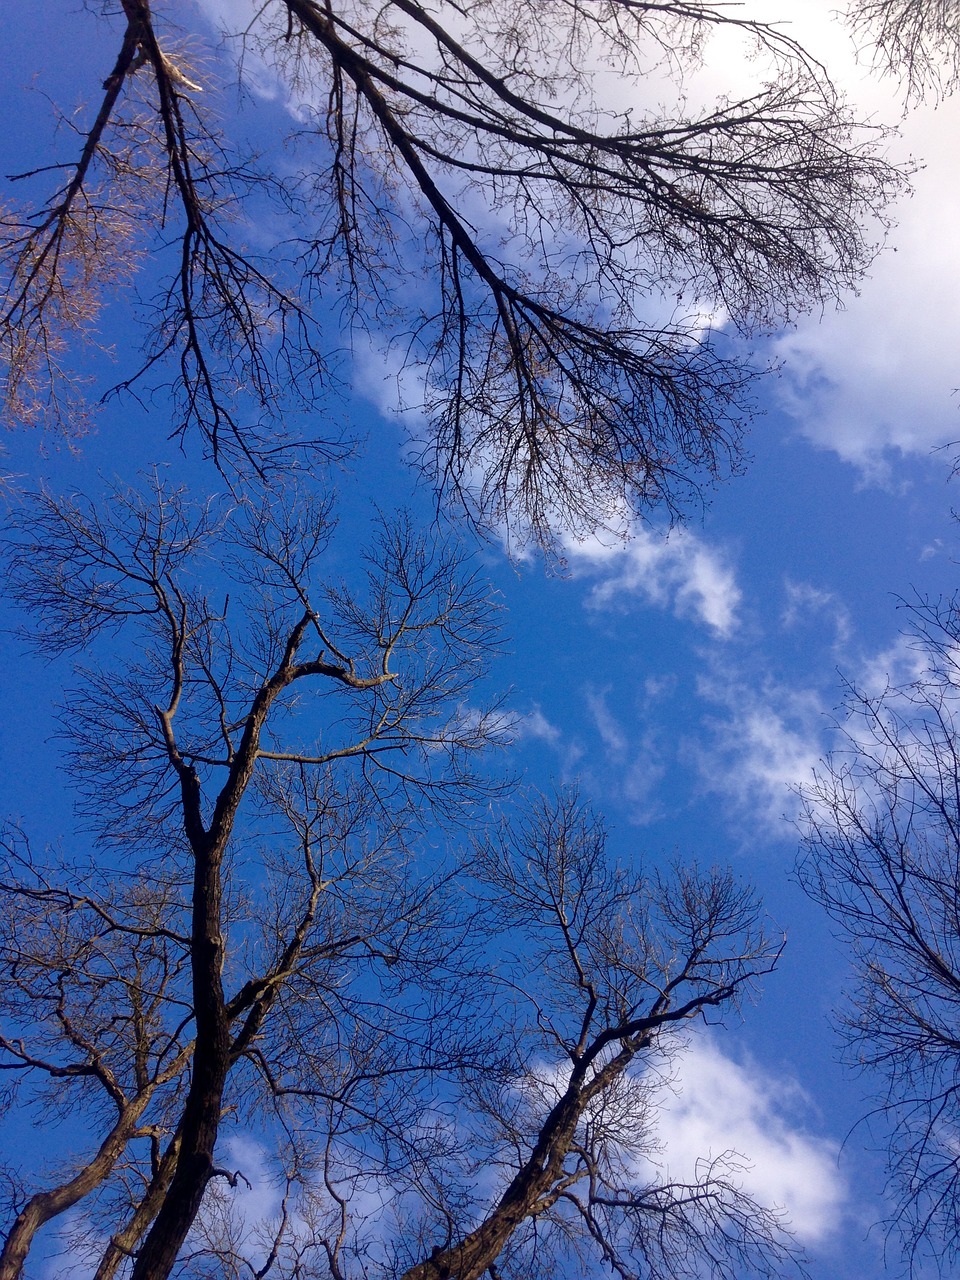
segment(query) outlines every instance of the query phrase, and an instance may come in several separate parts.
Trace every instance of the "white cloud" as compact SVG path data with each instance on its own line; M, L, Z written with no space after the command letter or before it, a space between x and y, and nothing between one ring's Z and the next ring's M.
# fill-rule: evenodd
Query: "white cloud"
M596 609L626 608L629 597L640 597L655 606L672 609L678 617L696 619L722 637L730 636L736 627L741 594L734 571L723 552L710 546L690 530L679 528L665 535L640 527L626 542L609 545L596 538L568 546L569 562L574 575L592 575L600 579L590 592L587 604Z
M264 31L263 15L254 0L197 0L197 7L216 31L231 37L227 45L228 55L235 56L242 65L244 88L266 101L283 101L285 106L292 110L291 96L274 66L262 56L256 46L258 35ZM247 33L247 38L241 41L236 38L238 32Z
M857 688L869 698L876 698L895 688L902 688L921 678L929 668L929 655L915 638L908 635L900 635L889 647L876 654L863 658L857 668L854 681Z
M584 749L579 741L547 718L538 704L533 704L531 710L515 718L510 725L514 742L531 741L541 742L555 754L559 766L560 778L567 780L577 779L583 771L581 765Z
M231 1201L240 1214L245 1223L250 1224L273 1218L278 1213L281 1202L281 1194L275 1174L271 1172L267 1153L263 1145L247 1134L236 1134L228 1137L223 1143L226 1168L236 1177L236 1187L232 1188Z
M789 1225L803 1244L816 1244L839 1225L847 1190L837 1167L838 1145L811 1134L804 1123L812 1110L811 1101L795 1081L771 1075L753 1063L745 1068L724 1055L710 1040L702 1036L691 1042L678 1062L675 1079L663 1087L659 1108L659 1136L664 1150L657 1162L668 1177L693 1179L698 1160L736 1152L744 1161L740 1184L755 1199L769 1208L784 1210Z
M678 681L676 673L670 673L658 676L652 675L644 679L643 687L647 700L651 703L671 695L675 692Z
M711 671L698 679L698 695L717 710L705 718L705 732L696 744L685 744L684 750L699 772L702 788L720 797L731 816L755 836L789 839L792 835L784 820L798 819L802 808L798 789L808 787L831 751L848 749L836 686L831 687L829 700L814 687L796 687L770 679L751 683L745 674L723 663L714 663ZM877 653L864 654L846 663L846 674L855 690L871 699L884 698L887 708L919 723L911 685L929 674L930 654L908 633ZM845 725L856 740L860 734L857 721Z
M382 335L359 331L351 335L352 383L354 391L374 407L384 419L401 418L414 448L423 439L426 426L424 411L425 385L423 369L409 361L399 346L393 345Z
M818 1244L840 1225L848 1190L836 1164L840 1145L810 1132L816 1113L811 1099L794 1079L769 1072L752 1062L742 1066L725 1055L707 1035L693 1036L668 1062L666 1074L661 1064L625 1078L626 1088L611 1102L608 1117L619 1109L625 1142L632 1146L627 1165L637 1186L668 1182L694 1183L702 1174L704 1162L721 1161L729 1178L759 1204L782 1214L786 1225L803 1245ZM536 1063L518 1087L533 1111L541 1114L556 1104L569 1080L570 1064Z
M634 745L632 761L623 774L619 782L621 800L628 806L630 819L635 825L643 825L662 818L664 814L664 805L659 796L659 789L666 773L666 768L662 761L662 755L653 733L647 733Z
M751 829L761 825L766 835L784 836L784 816L793 817L800 808L795 789L808 781L825 752L825 739L829 724L821 697L813 690L794 689L768 681L758 690L733 677L713 676L700 678L698 691L703 698L723 708L723 714L708 721L711 738L692 749L706 791L720 795L733 813L749 817Z
M619 800L628 807L631 821L638 825L643 825L662 816L662 805L657 794L666 770L655 732L649 728L641 733L631 733L612 712L607 702L612 689L608 687L601 690L587 689L585 695L588 709L604 748L605 765L604 774L608 779L612 770L616 770L616 788Z
M913 176L914 197L903 197L893 211L897 223L859 291L846 293L838 307L800 317L795 329L778 339L774 349L784 371L779 387L782 402L808 440L858 466L866 478L887 481L898 454L928 455L931 450L960 439L960 414L954 390L960 385L960 365L956 337L960 327L960 240L955 233L960 203L960 168L956 163L956 139L960 130L960 93L936 106L929 102L904 113L902 92L895 79L872 74L837 14L836 0L756 0L749 15L774 22L822 61L859 116L877 125L899 126L902 136L889 144L891 159L902 162L914 157L924 166ZM691 101L704 102L723 92L739 94L769 73L764 59L750 63L748 46L732 28L710 39L702 73L688 85Z
M542 741L553 747L557 747L561 741L561 730L546 718L539 705L534 704L533 708L525 715L517 718L513 725L513 733L515 740L532 739Z
M622 758L628 747L628 738L622 727L611 712L607 704L608 688L602 691L588 690L586 694L587 705L603 744L608 753L616 758Z
M935 110L930 105L916 112L904 124L905 141L927 164L915 177L915 198L901 203L897 211L899 224L858 295L845 300L844 309L802 319L796 330L780 339L775 352L783 362L782 401L807 439L857 465L868 478L884 481L892 474L891 465L899 453L925 455L960 438L960 416L954 391L960 381L956 336L960 328L960 241L955 234L960 201L960 174L955 161L955 142L960 123L960 95ZM896 113L891 103L886 118ZM953 461L948 449L944 462Z
M796 582L788 578L783 582L787 603L781 615L781 624L784 629L789 630L818 623L824 618L833 625L835 632L835 644L841 646L849 640L851 632L851 622L847 608L834 593L816 587L807 582Z

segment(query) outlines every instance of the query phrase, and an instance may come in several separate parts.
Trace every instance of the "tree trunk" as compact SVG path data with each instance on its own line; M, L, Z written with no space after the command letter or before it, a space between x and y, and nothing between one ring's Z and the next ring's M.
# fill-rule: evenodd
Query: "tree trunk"
M128 1144L153 1093L152 1087L125 1107L112 1131L107 1135L93 1159L73 1178L51 1190L33 1194L17 1216L0 1253L0 1280L17 1280L37 1231L47 1222L71 1208L101 1184L109 1175Z
M221 865L224 842L205 835L201 848L194 844L195 861L192 916L191 950L196 1031L192 1076L180 1128L181 1140L175 1169L169 1188L135 1263L130 1280L166 1280L195 1219L214 1168L214 1153L222 1112L223 1093L230 1064L230 1034L222 982L224 947L221 929ZM197 785L194 775L186 780L191 790Z
M132 1255L137 1244L159 1211L173 1175L180 1147L181 1135L179 1130L170 1141L147 1191L125 1226L112 1237L96 1270L93 1280L112 1280L120 1264Z
M560 1176L585 1101L579 1086L571 1083L566 1094L553 1109L543 1125L540 1138L525 1165L519 1170L488 1217L459 1243L446 1249L436 1249L431 1257L415 1265L403 1274L402 1280L479 1280L495 1261L519 1225L534 1212Z

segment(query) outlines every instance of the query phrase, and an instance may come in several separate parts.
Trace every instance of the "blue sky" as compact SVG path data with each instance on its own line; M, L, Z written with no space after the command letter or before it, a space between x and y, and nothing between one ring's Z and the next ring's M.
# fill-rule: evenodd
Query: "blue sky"
M842 1071L830 1018L843 997L848 962L820 912L795 885L795 793L833 741L843 676L875 688L909 670L901 597L951 595L957 587L956 487L950 480L960 426L954 389L960 382L960 258L955 150L960 101L906 113L894 153L923 160L913 195L898 211L898 225L858 296L759 345L757 358L781 364L762 387L763 413L751 428L747 472L717 488L681 529L635 528L627 542L569 543L566 574L550 576L533 556L510 559L494 539L476 553L505 603L507 642L492 679L519 720L507 767L539 786L576 779L609 819L618 855L657 864L675 853L733 866L760 889L772 918L789 936L784 961L740 1023L695 1037L680 1070L681 1091L663 1111L667 1158L679 1170L696 1150L737 1148L755 1168L747 1185L786 1208L810 1254L814 1280L851 1280L883 1273L882 1168L860 1119L871 1084ZM6 51L2 119L18 122L0 141L4 174L24 164L44 137L49 119L41 97L22 92L30 80L68 107L83 92L95 93L108 47L87 15L46 0L0 10L0 42ZM49 736L65 670L23 657L16 640L2 639L5 731L0 740L0 811L19 816L44 839L71 838L72 815ZM167 442L162 405L109 404L94 433L73 447L13 430L5 438L4 468L23 483L96 489L105 475L131 476L146 463L165 462L199 486L215 484L214 474ZM369 359L359 362L352 396L340 409L368 442L359 465L340 479L345 536L364 525L371 503L405 502L429 520L433 501L403 462L406 425L390 413L391 385ZM893 89L858 70L824 0L768 6L778 18L789 11L853 96L879 119L896 124L905 108ZM705 93L755 72L734 48L709 51L702 79ZM211 17L231 5L200 4Z

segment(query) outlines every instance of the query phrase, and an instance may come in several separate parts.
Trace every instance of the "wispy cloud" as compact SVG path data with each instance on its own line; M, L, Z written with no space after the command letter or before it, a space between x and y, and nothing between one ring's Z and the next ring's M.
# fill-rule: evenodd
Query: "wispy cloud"
M700 696L721 710L707 719L707 737L691 749L705 790L720 796L733 815L748 819L752 830L761 827L765 834L784 837L783 817L794 817L800 808L795 789L807 782L824 753L830 725L823 700L816 690L792 688L769 680L755 688L736 677L719 673L702 677L698 683Z
M582 772L582 763L584 748L578 737L547 718L539 704L534 703L528 712L517 715L511 723L511 739L517 743L540 743L550 751L555 758L560 778L566 781L577 779Z
M555 748L561 742L562 736L561 731L556 725L549 721L538 704L534 704L533 708L524 715L518 717L513 725L513 735L515 740L532 739L542 741Z
M864 656L850 674L856 687L868 697L876 698L895 688L902 688L923 677L928 669L930 656L917 639L908 635L900 635L892 644L875 654Z
M797 582L787 578L784 584L786 603L781 615L781 626L786 630L793 630L814 624L821 625L824 620L835 629L835 646L842 646L849 640L852 630L849 612L845 605L835 593L819 588L808 582Z
M598 733L607 752L617 758L622 758L628 747L628 736L619 722L610 710L608 703L609 688L601 691L588 689L586 693L587 705Z
M757 675L724 659L714 660L697 681L697 692L709 708L704 720L705 732L696 743L687 743L686 752L698 771L702 788L720 797L729 815L753 833L761 832L764 837L790 838L783 819L794 820L802 810L798 790L808 785L824 758L842 742L843 710L839 703L835 678L802 685ZM844 663L844 673L855 689L874 699L923 677L929 658L908 634L878 652L862 653ZM807 613L832 612L839 631L847 615L829 593L799 591L782 622L798 626L801 615L790 616L791 606Z
M627 542L609 545L595 538L568 546L569 563L574 574L598 578L587 598L588 607L599 609L626 609L637 597L656 607L671 609L679 618L690 618L710 628L717 636L729 637L737 627L737 612L742 596L726 552L711 546L688 529L676 529L664 535L640 527Z

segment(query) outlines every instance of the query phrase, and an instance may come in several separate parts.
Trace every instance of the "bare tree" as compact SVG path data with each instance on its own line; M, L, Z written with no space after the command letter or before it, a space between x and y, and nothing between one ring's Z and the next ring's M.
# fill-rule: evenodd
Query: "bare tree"
M957 1017L960 1004L960 671L960 613L956 602L913 605L918 675L907 684L875 694L849 689L845 744L833 754L806 792L804 884L824 905L853 951L856 979L842 1022L850 1063L882 1083L874 1117L889 1121L889 1173L897 1207L893 1225L901 1234L912 1259L929 1252L947 1267L960 1255L960 1158L956 1136L960 1127L960 1040Z
M670 1180L659 1166L658 1119L672 1058L691 1022L712 1015L719 1022L775 963L781 947L763 936L757 899L726 872L678 866L665 876L615 866L607 853L604 825L573 791L551 798L537 796L470 855L469 869L479 910L475 920L494 965L477 1010L458 1010L458 1070L449 1072L413 1131L384 1135L398 1151L360 1178L347 1159L312 1161L325 1172L310 1185L302 1179L303 1153L279 1163L276 1210L259 1228L259 1258L273 1259L281 1276L357 1275L407 1280L519 1280L612 1273L623 1278L784 1276L800 1266L779 1214L754 1202L741 1188L742 1157L731 1151L702 1160L691 1183ZM232 1192L224 1188L203 1247L217 1260L213 1274L243 1275L244 1248L250 1269L251 1224L229 1211ZM483 1003L490 1023L481 1054L472 1040ZM380 1205L369 1221L363 1212L372 1201Z
M316 985L340 1016L312 1038L319 1064L328 1035L344 1043L370 1032L361 995L349 992L349 971L369 960L397 973L426 964L415 939L439 889L403 872L405 836L425 812L469 814L468 798L483 790L468 761L497 731L498 720L463 705L491 641L492 606L483 588L459 575L456 553L434 553L403 522L385 531L369 562L364 595L313 581L330 530L327 509L303 503L289 519L276 505L217 511L158 485L151 501L118 489L107 522L86 502L41 498L24 518L11 557L10 590L38 614L38 643L52 652L85 648L108 632L139 632L143 652L129 651L120 672L87 671L64 712L72 770L87 794L85 814L118 863L105 858L80 883L116 877L123 891L77 890L62 876L27 866L28 877L7 877L14 926L6 941L14 1024L2 1041L4 1067L34 1078L76 1081L84 1107L103 1110L105 1090L118 1114L97 1155L76 1177L29 1200L8 1239L0 1275L16 1276L35 1228L104 1182L132 1141L166 1130L175 1158L167 1159L154 1144L144 1179L153 1210L120 1232L136 1239L157 1213L137 1263L136 1275L168 1274L215 1170L213 1155L230 1071L254 1058L269 1078L269 1056L257 1046L265 1020ZM217 548L218 608L193 575ZM258 863L243 881L246 905L231 904L231 883L244 856ZM437 942L454 923L430 931ZM177 1122L162 1123L172 1105Z
M70 868L61 888L35 862L21 834L12 831L5 841L0 950L5 984L0 1035L0 1069L19 1078L22 1090L30 1088L29 1104L41 1108L48 1119L86 1116L92 1132L102 1134L96 1153L79 1168L69 1169L59 1181L26 1197L15 1216L0 1257L0 1275L18 1277L37 1230L98 1190L118 1170L132 1142L148 1143L155 1159L163 1133L177 1126L174 1114L193 1047L189 1032L190 1006L185 996L189 966L189 920L184 896L162 880L117 875L106 891L93 898L79 888L93 879L92 869Z
M454 1208L439 1187L433 1198L439 1247L403 1272L403 1280L479 1280L485 1273L520 1278L610 1272L620 1277L781 1275L790 1269L791 1253L777 1213L759 1207L737 1185L738 1159L733 1152L701 1164L694 1184L670 1183L657 1170L657 1102L665 1065L690 1021L723 1016L775 964L781 947L764 936L757 899L727 872L678 867L662 878L615 866L607 855L604 825L573 792L535 801L521 822L508 825L477 851L476 868L495 935L507 944L499 979L509 1017L502 1036L515 1047L500 1072L489 1069L471 1081L470 1152L476 1169L497 1169L499 1186L488 1207L471 1200Z
M90 1153L27 1179L10 1201L0 1277L19 1278L38 1230L59 1218L97 1279L221 1275L429 1278L555 1274L574 1259L630 1277L780 1275L792 1254L778 1218L740 1191L733 1156L703 1167L689 1186L656 1171L655 1097L677 1031L713 1011L718 1017L776 961L752 896L723 873L682 870L660 880L610 866L601 824L572 796L543 802L453 863L423 850L438 821L467 820L489 790L470 762L504 722L465 701L494 640L490 598L449 549L434 551L404 523L384 527L361 589L317 580L329 554L330 510L303 500L195 504L156 480L148 496L117 487L99 508L81 499L40 496L22 510L9 552L9 591L36 619L30 634L45 651L89 655L64 709L65 753L98 847L90 863L34 852L19 831L6 834L0 887L0 1070L23 1102L79 1123ZM249 1172L231 1159L230 1136L256 1132L272 1145L278 1210L257 1232L233 1212Z
M903 78L909 90L917 95L929 90L944 92L952 90L960 73L960 9L955 0L854 0L848 11L848 17L855 32L864 39L869 49L883 68Z
M741 419L753 370L737 344L704 329L703 314L719 314L740 333L769 328L838 296L861 276L874 253L862 230L903 183L883 157L879 134L857 128L818 62L781 31L719 3L557 0L546 18L540 0L424 6L411 0L343 5L286 0L251 5L249 26L229 35L280 84L299 121L282 175L246 160L230 107L226 108L216 54L188 55L203 40L192 8L143 0L101 5L107 21L119 18L117 56L92 119L80 127L76 154L16 176L13 194L30 191L4 214L2 338L11 416L72 418L67 340L75 332L88 339L105 294L124 290L139 261L164 264L141 285L156 298L143 327L143 359L123 380L128 389L164 382L177 392L176 431L197 427L222 465L236 452L262 470L276 460L291 401L309 408L336 370L340 320L396 339L423 380L429 430L421 460L436 482L462 497L477 519L549 542L558 524L582 533L658 503L676 511L685 495L737 463ZM737 28L772 60L771 82L748 96L670 115L629 101L652 69L669 66L683 102L683 76L715 27ZM594 69L605 66L623 76L619 101L607 107L595 92ZM278 243L253 251L240 228L250 222L280 227Z

